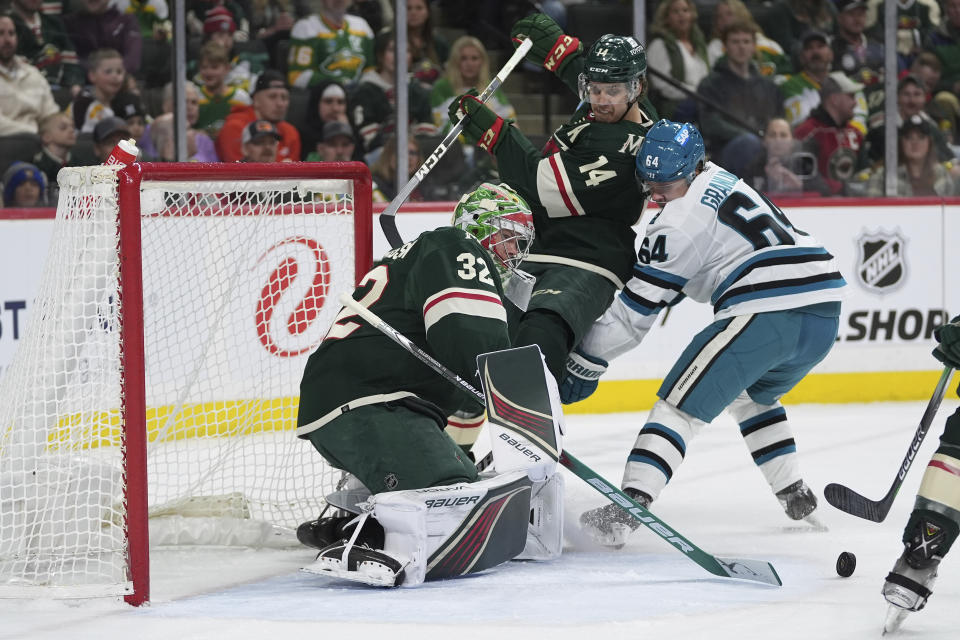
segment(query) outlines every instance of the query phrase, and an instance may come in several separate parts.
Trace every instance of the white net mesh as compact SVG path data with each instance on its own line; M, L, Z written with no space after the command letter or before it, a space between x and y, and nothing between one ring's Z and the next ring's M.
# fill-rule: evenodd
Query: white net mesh
M43 280L20 349L0 383L0 595L25 596L35 589L51 595L76 596L130 593L125 511L124 428L145 428L136 417L124 413L125 391L142 379L145 388L149 512L161 522L203 522L202 530L234 519L259 524L241 535L226 526L226 535L207 538L150 527L154 544L186 542L256 544L252 529L270 537L318 514L337 478L310 444L294 437L300 380L307 356L321 339L337 310L336 295L353 288L355 249L352 182L348 180L244 180L144 181L140 186L144 356L142 360L122 341L121 327L137 310L121 306L120 268L129 269L133 258L126 243L121 264L115 167L63 169L57 221Z

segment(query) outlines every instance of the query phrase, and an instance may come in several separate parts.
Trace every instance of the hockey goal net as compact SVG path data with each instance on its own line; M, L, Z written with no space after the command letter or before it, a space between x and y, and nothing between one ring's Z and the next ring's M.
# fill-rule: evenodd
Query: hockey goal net
M48 259L24 338L0 385L0 596L83 597L121 595L134 605L149 598L148 537L155 544L201 543L253 545L292 540L296 524L317 516L338 477L309 443L293 436L303 365L338 311L337 294L350 290L371 264L372 242L369 170L360 163L236 165L173 163L63 169L59 176L60 198Z

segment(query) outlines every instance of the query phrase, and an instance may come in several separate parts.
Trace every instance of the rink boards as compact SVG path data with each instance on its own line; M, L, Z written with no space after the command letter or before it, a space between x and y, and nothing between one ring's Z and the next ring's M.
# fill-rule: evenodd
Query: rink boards
M928 397L938 377L936 361L929 355L934 343L932 330L960 310L960 292L949 275L960 272L960 256L948 239L960 237L960 201L910 200L875 200L785 201L780 204L794 225L818 238L836 258L848 283L837 343L828 357L787 398L787 402L851 402L922 399ZM640 346L612 363L596 395L568 410L587 412L642 410L652 405L659 382L692 336L713 319L710 307L685 300L660 319ZM8 363L23 333L42 268L53 224L49 212L39 211L13 216L0 212L0 375ZM402 237L409 240L421 232L447 223L454 203L424 203L405 206L397 223ZM389 247L379 232L374 234L374 256L382 255Z

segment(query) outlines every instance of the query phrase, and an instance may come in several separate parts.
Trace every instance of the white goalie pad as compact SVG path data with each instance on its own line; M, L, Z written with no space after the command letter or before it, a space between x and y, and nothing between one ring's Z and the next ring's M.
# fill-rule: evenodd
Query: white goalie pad
M526 544L523 550L516 560L550 560L561 555L563 546L563 529L564 515L563 504L565 483L562 473L558 472L533 485L530 507L530 519L528 524Z
M427 580L450 578L483 570L514 558L523 550L526 543L532 484L525 472L512 472L476 482L424 489L379 493L362 505L366 512L361 518L371 514L384 529L385 541L381 553L394 561L404 574L402 582L404 586L415 586ZM352 571L346 562L351 556L351 548L337 549L337 556L344 559L342 564L328 558L303 569L307 571L380 586L390 585L371 582L370 564L355 563ZM382 562L376 569L382 572Z
M525 546L531 483L525 472L512 472L481 481L419 490L383 493L373 496L374 514L386 533L384 551L406 563L406 585L415 585L427 579L439 579L472 573L509 560L516 556Z

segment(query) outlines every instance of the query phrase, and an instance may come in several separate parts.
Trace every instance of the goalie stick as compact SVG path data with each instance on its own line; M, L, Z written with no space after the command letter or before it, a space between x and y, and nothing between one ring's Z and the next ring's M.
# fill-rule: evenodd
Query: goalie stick
M783 584L771 562L734 558L721 558L702 550L640 504L590 469L565 449L560 456L560 463L608 499L673 546L694 562L712 574L722 577L736 578L778 586ZM430 367L447 380L471 396L479 403L486 405L484 394L441 364L374 313L347 294L342 294L339 299L342 305L351 310Z
M852 489L837 483L830 483L824 489L824 495L828 503L840 510L858 517L880 523L885 519L924 439L944 397L953 369L947 365L944 370L922 417L906 455L900 465L899 471L891 486L884 497L877 501L870 500Z
M451 129L431 154L423 163L416 172L397 194L380 215L380 224L386 238L393 249L397 248L404 243L396 227L396 214L399 208L445 154L452 143L460 134L464 126L462 118ZM516 66L521 61L532 46L532 41L528 37L518 47L501 69L478 97L480 103L485 103L495 91L499 88Z

